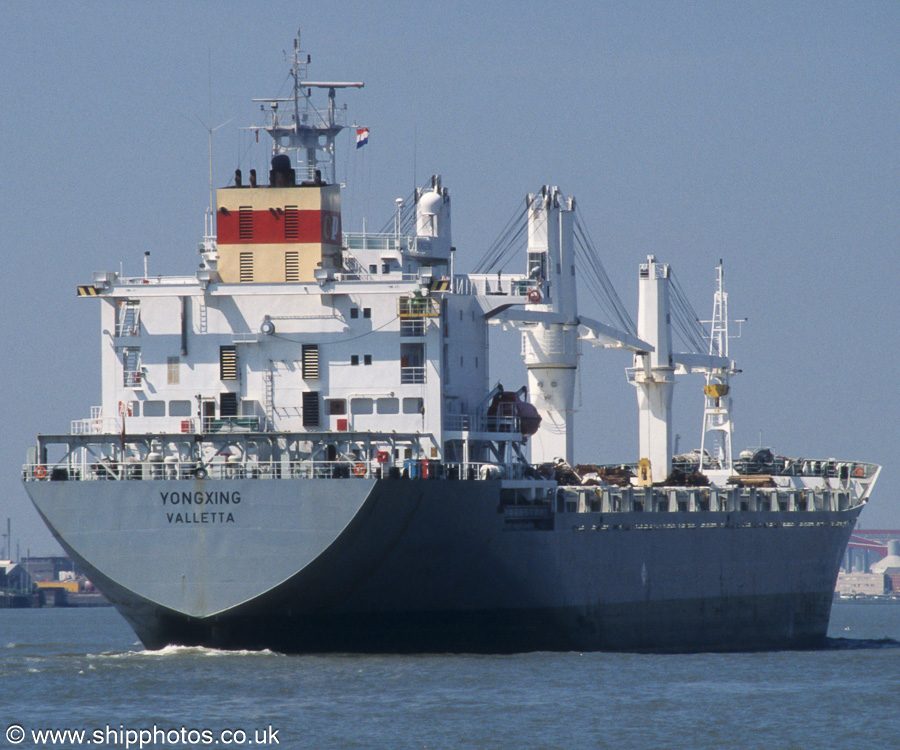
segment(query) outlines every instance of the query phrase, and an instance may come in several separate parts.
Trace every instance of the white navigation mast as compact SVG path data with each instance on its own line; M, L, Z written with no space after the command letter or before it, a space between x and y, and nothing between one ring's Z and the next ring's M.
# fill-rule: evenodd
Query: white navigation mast
M299 29L295 40L290 74L293 80L293 96L289 98L275 98L253 99L253 101L270 104L270 124L263 128L273 139L273 154L279 154L291 150L297 151L298 159L305 162L305 179L312 182L336 183L335 163L335 138L345 126L340 110L335 106L335 94L337 88L363 88L364 82L325 82L304 80L311 57L301 52ZM314 89L328 89L328 104L324 113L314 106L311 99ZM279 113L280 103L287 103L293 110L287 114Z
M731 402L729 383L729 376L733 371L731 367L710 369L706 375L706 383L704 387L705 401L701 442L699 472L704 472L707 453L707 436L709 435L709 456L718 463L718 469L731 472L732 468L732 441L733 425L730 414ZM710 332L709 354L727 359L729 334L728 327L728 296L724 289L724 274L721 260L717 268L717 281Z

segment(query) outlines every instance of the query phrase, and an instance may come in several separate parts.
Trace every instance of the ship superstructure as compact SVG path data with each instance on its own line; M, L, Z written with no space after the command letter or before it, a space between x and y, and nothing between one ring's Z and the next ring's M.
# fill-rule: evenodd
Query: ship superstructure
M268 176L241 172L215 195L215 220L201 246L202 267L191 277L98 273L77 291L101 304L102 403L64 435L41 435L24 468L25 486L51 531L151 647L177 643L285 650L511 650L556 648L721 649L793 646L824 639L834 581L850 531L878 476L879 466L857 461L731 461L728 379L736 370L727 352L727 310L720 271L712 331L689 352L675 351L672 321L685 309L669 266L651 256L640 266L637 326L615 299L611 324L579 314L575 252L585 245L574 198L549 185L526 197L520 273L460 273L454 268L450 193L437 175L413 192L410 232L399 217L385 233L345 233L335 172L335 139L343 127L335 92L363 84L308 81L298 39L293 55L293 98L266 99L273 150ZM634 465L574 467L574 387L583 348L616 348L632 356L627 376L637 390L640 455ZM716 455L672 461L671 405L676 375L694 372L706 378L704 431L718 436ZM516 330L521 337L525 382L504 386L491 379L488 364L490 326ZM314 91L327 91L328 105L318 110L310 102ZM606 275L589 253L590 273Z

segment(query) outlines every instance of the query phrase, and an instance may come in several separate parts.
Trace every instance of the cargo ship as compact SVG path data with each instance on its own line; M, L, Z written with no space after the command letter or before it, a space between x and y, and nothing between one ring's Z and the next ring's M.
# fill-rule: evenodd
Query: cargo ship
M710 651L807 647L824 643L838 569L852 528L877 479L880 467L858 460L789 460L764 449L733 457L727 295L718 268L711 322L700 324L669 266L650 256L640 266L637 324L612 288L572 197L547 184L526 197L524 208L470 274L455 267L449 191L436 175L398 204L381 232L346 232L334 153L347 116L335 97L364 83L310 80L298 37L291 57L292 95L260 100L273 148L268 173L238 169L209 206L197 273L181 277L98 272L76 294L100 306L101 402L65 434L42 434L26 452L24 487L55 538L152 650L171 644L291 652L512 652L539 650ZM637 399L639 454L632 465L574 465L575 392L579 365L605 349L624 351ZM704 383L701 449L673 460L672 401L676 377L692 373ZM489 329L522 337L522 382L503 386L489 372ZM600 322L578 312L579 286L595 292L609 319ZM498 261L518 252L520 273L497 273ZM364 145L368 130L352 125Z

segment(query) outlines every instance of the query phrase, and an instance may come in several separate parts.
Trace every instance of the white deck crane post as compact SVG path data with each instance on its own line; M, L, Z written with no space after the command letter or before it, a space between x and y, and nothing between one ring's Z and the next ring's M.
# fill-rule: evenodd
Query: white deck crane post
M639 447L642 466L649 460L649 481L662 483L671 472L672 441L671 423L675 368L672 352L671 320L669 302L669 265L656 262L655 256L648 256L648 262L640 266L639 283L638 337L652 346L654 351L635 353L633 383L637 389L639 412Z
M574 261L574 198L563 196L557 187L544 186L540 193L527 196L528 242L527 251L528 309L551 314L554 322L536 322L523 328L523 353L528 375L528 388L530 400L542 417L541 426L532 439L532 461L536 463L550 462L560 458L573 463L574 399L578 352L578 324Z
M526 197L528 238L526 276L519 291L505 298L484 297L485 319L492 323L511 325L522 332L522 353L527 370L529 399L541 416L540 428L531 440L531 460L535 463L555 462L559 457L573 464L574 400L580 341L584 340L593 347L629 351L645 355L654 349L648 342L632 334L579 314L577 304L575 266L575 198L562 196L558 188L544 186L540 192Z

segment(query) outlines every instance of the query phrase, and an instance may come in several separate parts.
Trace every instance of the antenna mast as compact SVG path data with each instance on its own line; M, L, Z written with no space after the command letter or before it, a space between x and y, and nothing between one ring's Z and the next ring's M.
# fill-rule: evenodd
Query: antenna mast
M320 171L321 179L328 183L336 182L335 138L345 126L341 113L345 108L337 109L335 103L336 88L363 88L364 82L325 82L304 80L311 57L302 53L300 47L300 34L299 29L294 44L290 75L293 79L293 95L291 99L282 98L252 99L256 102L268 103L270 111L270 125L255 130L264 129L273 138L273 153L278 154L293 150L297 153L298 167L302 167L301 160L305 161L306 179L311 182L319 180L316 173ZM310 100L314 89L328 89L328 105L324 112L316 108ZM279 103L291 103L293 109L290 123L282 123L279 119Z
M206 123L196 115L194 116L208 134L208 171L209 205L205 211L203 240L200 244L199 251L207 262L215 258L216 248L216 214L215 193L213 179L213 134L218 130L231 122L233 118L215 127L212 126L212 101L211 52L208 52L208 119Z

